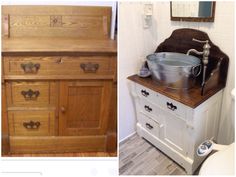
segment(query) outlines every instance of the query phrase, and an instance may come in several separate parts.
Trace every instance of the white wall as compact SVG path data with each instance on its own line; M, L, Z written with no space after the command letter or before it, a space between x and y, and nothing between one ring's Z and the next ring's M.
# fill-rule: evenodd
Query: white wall
M229 119L230 115L231 96L230 93L234 86L235 82L235 59L234 36L234 2L221 2L217 1L216 4L215 19L215 23L197 22L175 22L170 20L170 2L153 2L153 11L152 26L147 29L142 29L142 24L143 2L120 2L119 5L119 99L119 135L120 141L135 131L135 118L134 107L129 92L126 77L133 74L137 73L142 59L148 54L152 53L161 42L170 36L172 31L178 28L189 28L198 29L207 32L212 42L220 47L222 51L228 55L230 59L227 84L224 93L222 109L220 129L218 139L220 143L230 143L232 137L232 132L224 130L232 129L232 125Z

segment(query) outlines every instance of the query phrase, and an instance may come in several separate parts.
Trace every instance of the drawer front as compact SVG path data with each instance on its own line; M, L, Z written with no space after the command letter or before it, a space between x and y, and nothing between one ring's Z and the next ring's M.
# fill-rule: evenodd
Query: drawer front
M61 75L59 76L68 75L105 75L114 74L115 66L114 68L113 63L114 58L108 56L100 57L95 56L85 57L58 57L52 56L54 57L4 57L4 75L40 75L38 76L46 75Z
M160 138L159 137L159 135L160 127L163 125L161 125L147 116L141 113L140 112L139 119L140 120L138 120L142 127L156 137Z
M56 82L7 82L7 92L8 106L46 106L55 105L56 99L57 86Z
M55 115L53 111L9 111L8 115L9 119L9 128L10 136L45 136L54 135L54 127Z
M160 97L158 104L161 108L169 113L174 114L174 115L182 118L182 119L186 119L186 115L187 107L184 105L176 101L174 101L174 100L163 95L159 94L159 99Z
M160 123L162 123L163 122L162 115L161 116L162 112L160 108L159 108L155 105L147 100L143 99L139 99L140 105L140 109L141 107L140 111L146 115L150 116L156 121Z
M159 94L157 92L153 91L152 90L145 87L141 85L137 84L136 85L136 91L140 98L144 98L152 102L158 102L159 100Z
M177 115L175 116L181 116L184 120L186 116L185 116L187 108L186 106L174 100L152 90L145 87L141 85L137 84L136 85L136 91L140 98L145 101L145 99L161 108L166 111L170 113ZM155 114L155 113L154 109L153 111L151 111L149 112ZM143 112L147 112L147 109L146 111ZM145 106L144 104L143 106Z

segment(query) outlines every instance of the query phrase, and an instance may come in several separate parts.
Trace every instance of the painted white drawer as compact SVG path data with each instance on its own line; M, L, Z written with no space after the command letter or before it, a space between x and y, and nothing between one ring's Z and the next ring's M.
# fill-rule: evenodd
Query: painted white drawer
M147 116L141 113L140 112L139 117L140 118L139 122L143 128L153 135L153 136L157 137L161 136L159 134L160 130L160 126L161 128L162 124L160 124L153 120Z
M179 102L176 101L163 95L159 94L159 98L158 102L155 102L155 104L156 104L162 108L164 110L170 113L182 118L182 119L186 119L186 114L188 107Z
M147 99L152 102L158 102L159 98L159 93L156 92L150 89L145 87L138 84L136 84L136 90L137 94L141 99L143 98Z
M141 85L137 84L136 85L136 91L142 101L141 102L141 107L144 108L144 112L148 112L151 114L156 114L155 110L149 109L148 104L145 108L144 106L146 106L142 104L144 104L143 101L147 100L153 104L163 109L163 110L178 116L182 117L182 119L185 119L186 117L186 112L188 108L188 107L179 102L176 101L163 95L145 87Z
M140 111L145 114L149 116L151 116L151 118L160 123L163 123L163 121L161 113L163 113L159 107L155 105L151 102L145 99L139 99L140 107Z

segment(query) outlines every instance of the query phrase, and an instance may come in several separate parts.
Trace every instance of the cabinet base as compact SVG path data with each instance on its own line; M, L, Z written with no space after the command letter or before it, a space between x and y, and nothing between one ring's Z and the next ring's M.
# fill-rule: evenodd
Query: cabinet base
M43 136L33 137L16 137L10 136L10 152L13 153L53 153L74 152L105 152L106 150L106 141L107 137L104 135L100 136L59 136L61 137L53 136L47 137Z
M204 159L203 157L201 160L201 162L199 160L197 163L193 161L193 160L186 156L184 156L173 149L159 139L148 132L143 128L142 128L140 124L138 122L137 127L137 131L138 135L139 135L147 140L152 144L155 146L170 157L172 159L186 170L187 174L192 175L197 168Z

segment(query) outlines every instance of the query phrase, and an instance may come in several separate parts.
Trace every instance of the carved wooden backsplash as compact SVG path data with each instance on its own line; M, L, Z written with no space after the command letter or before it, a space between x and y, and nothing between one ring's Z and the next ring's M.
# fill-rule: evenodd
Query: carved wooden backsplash
M10 37L75 37L85 39L105 39L109 38L110 31L111 11L111 7L107 7L75 6L2 6L2 23L3 21L2 30L2 35Z
M210 50L209 61L207 65L206 78L206 83L205 88L202 93L206 93L209 90L220 85L226 86L224 85L226 85L228 69L229 59L227 55L221 51L219 47L212 43L212 42L209 37L205 32L198 30L186 28L182 28L184 29L178 29L173 31L170 37L168 38L160 44L157 48L155 52L175 52L184 53L186 54L189 49L195 49L199 51L203 51L203 46L204 44L196 42L192 40L193 38L198 39L203 41L208 40L211 47ZM199 86L202 81L202 72L197 78L199 84ZM202 59L202 55L197 55L193 53L190 54L193 55Z

